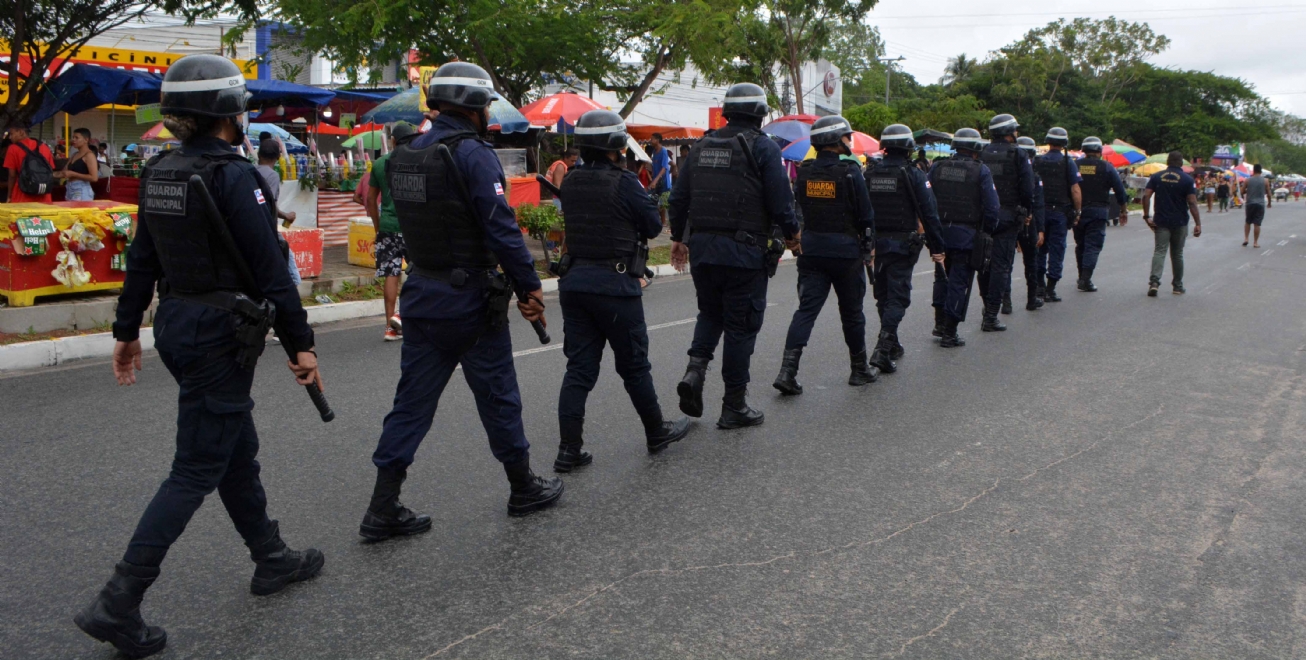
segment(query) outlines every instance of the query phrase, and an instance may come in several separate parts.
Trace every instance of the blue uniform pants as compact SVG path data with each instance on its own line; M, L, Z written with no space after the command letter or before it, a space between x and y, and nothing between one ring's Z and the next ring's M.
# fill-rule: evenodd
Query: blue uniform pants
M1037 271L1038 276L1058 280L1062 279L1063 265L1067 242L1068 220L1063 212L1049 208L1045 211L1045 240L1043 245L1038 251L1038 258Z
M1012 272L1016 253L1017 233L1009 230L994 235L990 264L988 270L979 274L978 281L981 296L987 305L999 306L1005 296L1010 295Z
M750 363L756 340L764 319L768 278L765 270L706 264L692 266L691 274L695 285L698 309L698 314L689 356L711 360L723 333L725 338L721 373L725 387L733 388L746 386L750 380Z
M1023 231L1016 237L1022 257L1026 287L1036 286L1039 281L1039 275L1037 267L1039 259L1038 233L1031 224L1027 231Z
M970 265L971 249L962 250L946 249L944 266L935 266L936 274L933 290L933 307L942 307L945 313L960 322L965 322L972 286L975 279L975 271Z
M798 277L797 282L799 305L791 321L786 340L785 351L806 346L815 323L832 287L836 295L846 345L851 353L865 352L865 317L863 311L863 302L866 290L863 262L860 258L854 259L803 256L798 257Z
M915 267L919 259L920 247L913 247L909 254L893 253L876 254L874 270L875 276L873 291L880 320L881 332L897 333L898 327L911 303L912 281Z
M525 436L521 415L522 406L513 360L510 334L507 326L497 331L486 331L483 315L464 321L446 321L405 317L401 361L401 374L392 409L385 417L381 436L373 456L373 463L380 468L402 469L410 465L418 448L430 429L440 398L456 367L461 365L464 377L474 396L481 422L487 434L493 456L504 464L516 462L528 456L529 444Z
M611 346L615 357L615 367L641 420L661 421L661 413L648 359L648 337L641 297L635 296L614 296L564 291L559 294L564 323L564 353L568 360L558 403L558 419L584 421L587 397L597 383L605 344Z
M1105 242L1107 219L1090 219L1082 218L1073 230L1076 243L1075 253L1078 269L1082 271L1095 269Z
M176 448L171 470L142 515L123 560L139 566L159 566L171 545L178 539L206 496L216 489L238 532L250 546L266 539L272 530L266 511L266 494L259 478L258 439L251 413L254 404L250 396L254 372L243 369L236 361L233 314L226 311L176 299L164 299L155 320L156 345L162 361L179 385Z

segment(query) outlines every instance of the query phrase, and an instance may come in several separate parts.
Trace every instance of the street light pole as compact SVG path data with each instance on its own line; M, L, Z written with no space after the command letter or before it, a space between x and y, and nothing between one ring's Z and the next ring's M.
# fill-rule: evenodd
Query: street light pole
M896 58L877 58L878 61L886 64L886 82L885 103L886 107L889 103L889 99L891 78L891 68L890 63L906 60L904 56L899 56Z

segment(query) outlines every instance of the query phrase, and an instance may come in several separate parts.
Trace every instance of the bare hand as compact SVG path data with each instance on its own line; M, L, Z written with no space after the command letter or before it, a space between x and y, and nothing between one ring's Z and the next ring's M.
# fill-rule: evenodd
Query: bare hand
M1157 228L1156 224L1149 218L1145 217L1144 221L1151 230L1155 231Z
M1128 219L1128 211L1122 208L1120 215L1120 225L1123 226L1127 225Z
M673 267L677 272L684 272L688 264L689 251L688 247L685 243L673 241L670 256Z
M538 320L547 326L544 315L543 292L541 288L527 294L526 301L518 300L517 304L519 311L526 320L532 322Z
M941 252L935 254L931 254L930 257L933 262L939 264L944 264L945 260L945 254Z
M284 213L284 220L292 224L296 219L297 215L295 211L288 211Z
M288 362L288 366L300 385L316 384L320 390L325 391L324 381L318 369L317 357L313 352L303 351L296 354L297 363Z
M140 341L135 340L130 342L116 341L113 353L113 370L119 386L129 386L135 384L136 380L135 372L142 369L141 357L142 351Z
M1201 225L1199 224L1194 226L1193 233L1193 237L1200 237L1202 233Z
M1042 231L1038 235L1036 246L1041 248L1044 244L1045 239L1045 235Z

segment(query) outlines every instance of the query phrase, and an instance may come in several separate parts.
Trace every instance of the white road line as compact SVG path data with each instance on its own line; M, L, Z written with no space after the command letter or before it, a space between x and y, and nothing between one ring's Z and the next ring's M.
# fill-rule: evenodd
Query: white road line
M927 270L914 273L913 277L914 276L919 276L927 274L931 274L935 272L933 269L929 269L931 270Z
M513 352L513 358L524 356L563 349L563 343L560 341L552 344ZM695 322L697 318L689 318L676 321L653 325L646 327L649 331L687 324ZM768 306L773 306L778 303L768 303Z
M648 326L646 330L653 330L676 326L694 322L697 318L689 318L676 321Z
M1273 252L1275 250L1271 249L1266 249L1261 255L1262 257L1267 256Z
M1287 245L1289 241L1285 239L1286 240L1279 241L1276 245L1280 246L1284 246Z
M1240 266L1235 269L1240 271L1247 270L1249 269L1251 265L1249 261Z

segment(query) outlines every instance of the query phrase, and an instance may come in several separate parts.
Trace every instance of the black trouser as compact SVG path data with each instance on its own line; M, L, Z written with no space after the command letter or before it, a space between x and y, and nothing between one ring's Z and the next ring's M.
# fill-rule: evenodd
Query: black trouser
M873 291L881 326L881 332L897 333L898 327L911 303L912 283L915 267L918 262L921 249L917 246L910 249L910 254L891 253L877 254L875 261L875 279Z
M721 372L726 388L743 387L750 381L750 361L764 317L768 278L765 270L706 264L692 266L691 274L694 282L699 311L689 356L711 360L723 333L725 338Z
M863 311L863 302L866 290L863 262L860 258L850 259L802 256L798 257L798 278L797 282L799 306L792 319L786 339L785 351L806 346L817 318L832 288L836 294L845 341L851 353L865 352L865 317Z
M988 270L980 273L978 279L980 294L986 305L1000 306L1004 297L1010 294L1011 286L1011 279L1016 249L1017 232L1008 231L994 235L990 262Z
M933 306L941 308L950 316L960 322L965 321L971 291L975 278L975 271L970 265L971 249L959 250L948 248L945 252L945 261L941 268L936 265L933 292Z
M1027 288L1037 286L1039 279L1038 267L1039 263L1039 257L1038 234L1031 225L1027 231L1022 231L1017 238L1023 260L1024 272Z
M558 418L584 421L587 397L597 383L605 344L612 346L616 369L641 420L660 417L660 409L651 374L651 367L648 357L648 338L641 296L614 296L563 291L559 297L564 323L564 353L568 360L558 403Z

